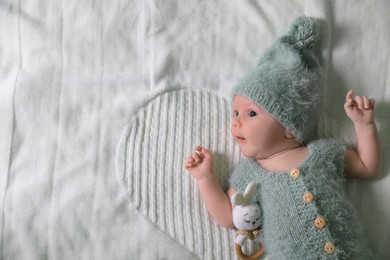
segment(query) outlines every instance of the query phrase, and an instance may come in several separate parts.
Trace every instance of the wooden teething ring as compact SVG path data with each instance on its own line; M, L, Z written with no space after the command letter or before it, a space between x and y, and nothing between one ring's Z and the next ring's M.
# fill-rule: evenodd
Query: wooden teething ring
M253 254L248 256L243 253L240 245L236 243L235 246L236 253L239 258L239 259L246 260L254 260L258 259L263 255L264 251L264 246L262 244L258 244L260 245L258 250Z

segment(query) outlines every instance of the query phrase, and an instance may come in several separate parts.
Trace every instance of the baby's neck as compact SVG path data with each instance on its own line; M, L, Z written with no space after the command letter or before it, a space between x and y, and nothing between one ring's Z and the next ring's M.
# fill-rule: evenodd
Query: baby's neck
M298 145L296 146L288 147L279 151L274 153L266 158L256 159L259 165L263 168L271 172L280 173L288 171L293 168L298 167L308 156L308 148L304 146Z

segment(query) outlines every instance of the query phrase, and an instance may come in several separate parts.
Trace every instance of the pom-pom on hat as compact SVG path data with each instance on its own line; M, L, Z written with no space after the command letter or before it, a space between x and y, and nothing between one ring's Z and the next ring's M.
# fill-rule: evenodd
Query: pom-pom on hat
M241 78L233 91L233 96L237 95L241 95L251 100L258 105L277 120L289 131L294 135L299 142L306 144L314 139L315 135L319 112L320 99L322 90L322 69L314 52L314 47L319 38L319 31L317 22L312 18L301 16L294 21L287 35L281 37L264 53L256 67Z

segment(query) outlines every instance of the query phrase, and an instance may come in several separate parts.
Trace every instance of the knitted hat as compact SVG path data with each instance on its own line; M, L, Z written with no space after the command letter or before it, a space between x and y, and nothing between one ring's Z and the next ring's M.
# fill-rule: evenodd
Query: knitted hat
M318 39L318 25L314 19L302 16L294 21L288 34L280 38L264 53L256 67L242 78L239 81L233 91L233 95L241 95L251 100L258 105L276 119L288 130L295 136L297 140L303 144L307 143L315 137L317 120L318 120L320 100L322 89L322 70L318 60L314 53L314 46Z

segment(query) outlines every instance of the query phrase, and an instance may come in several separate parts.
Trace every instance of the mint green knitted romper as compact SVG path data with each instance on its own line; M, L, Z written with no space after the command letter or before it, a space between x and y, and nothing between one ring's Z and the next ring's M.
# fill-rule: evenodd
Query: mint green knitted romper
M244 159L232 173L230 177L230 186L238 191L243 192L250 181L254 181L260 185L256 200L261 205L263 216L262 231L266 253L270 258L279 260L284 259L374 259L363 235L362 228L357 219L356 213L347 198L345 191L345 180L343 172L344 166L344 147L340 142L333 140L318 140L308 144L309 154L307 158L298 168L282 173L271 173L260 167L254 159Z

